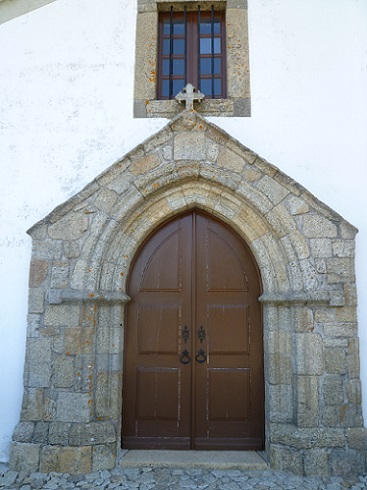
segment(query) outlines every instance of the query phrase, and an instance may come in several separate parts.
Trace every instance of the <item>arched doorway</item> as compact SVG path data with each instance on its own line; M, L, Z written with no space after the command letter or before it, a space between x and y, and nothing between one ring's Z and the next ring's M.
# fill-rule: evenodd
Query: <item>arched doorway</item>
M262 449L264 442L264 395L263 350L261 308L258 299L261 293L261 281L255 261L248 247L236 233L221 222L201 212L195 211L170 220L153 233L142 246L131 270L128 289L131 301L127 309L123 401L122 445L127 448L194 449Z

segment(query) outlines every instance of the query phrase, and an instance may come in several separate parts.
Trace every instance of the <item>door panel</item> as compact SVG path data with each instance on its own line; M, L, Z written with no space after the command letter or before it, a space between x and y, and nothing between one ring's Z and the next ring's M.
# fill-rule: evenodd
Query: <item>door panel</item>
M194 212L175 219L162 227L144 244L132 269L129 286L129 293L132 299L127 311L123 413L123 446L149 448L243 449L262 449L264 432L264 395L261 311L258 299L261 293L258 270L251 254L241 239L225 225L202 213Z

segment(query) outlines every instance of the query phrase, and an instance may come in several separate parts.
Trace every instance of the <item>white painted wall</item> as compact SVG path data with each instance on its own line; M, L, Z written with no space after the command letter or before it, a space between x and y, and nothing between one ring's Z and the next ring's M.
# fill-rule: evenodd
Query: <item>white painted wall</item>
M136 8L134 0L58 0L39 10L0 25L0 461L7 461L11 435L20 413L26 328L27 282L31 242L25 231L55 207L77 192L114 161L165 124L167 120L137 120L132 117L134 47ZM367 1L360 0L249 0L252 103L253 117L246 119L212 119L220 126L306 187L319 198L359 228L357 262L364 414L367 420L367 189L367 33Z

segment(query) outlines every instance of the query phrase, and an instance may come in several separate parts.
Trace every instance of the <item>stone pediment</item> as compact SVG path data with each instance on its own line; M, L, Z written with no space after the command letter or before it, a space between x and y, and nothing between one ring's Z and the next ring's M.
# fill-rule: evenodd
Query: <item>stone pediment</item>
M330 237L335 236L334 229L335 224L343 223L353 236L358 231L339 215L317 199L303 187L278 169L196 112L185 109L161 130L140 144L106 170L72 198L59 206L46 217L31 228L28 233L35 238L43 226L50 226L49 231L51 238L63 238L67 234L71 240L79 238L87 228L88 216L99 210L111 219L119 220L123 214L125 199L130 199L133 193L136 200L147 199L152 195L160 192L168 186L172 187L190 181L206 181L239 194L252 206L259 209L262 214L270 216L275 208L281 205L284 209L283 213L295 217L307 214L310 218L305 226L309 228L324 226L329 230ZM279 223L275 217L272 221L276 227L281 225L287 228L287 222ZM94 210L87 208L92 199ZM318 218L312 219L317 214Z

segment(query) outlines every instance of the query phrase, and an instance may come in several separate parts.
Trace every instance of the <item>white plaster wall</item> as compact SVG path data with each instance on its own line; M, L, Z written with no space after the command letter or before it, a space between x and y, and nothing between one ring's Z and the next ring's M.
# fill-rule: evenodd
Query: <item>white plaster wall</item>
M26 230L55 207L77 192L114 161L165 124L166 120L133 120L132 112L136 0L58 0L38 10L0 26L0 461L7 461L12 431L19 418L21 402L27 303L27 282L31 244ZM364 413L367 419L367 211L367 34L367 2L361 0L249 0L252 103L252 118L212 120L306 187L322 200L359 228L357 262Z

